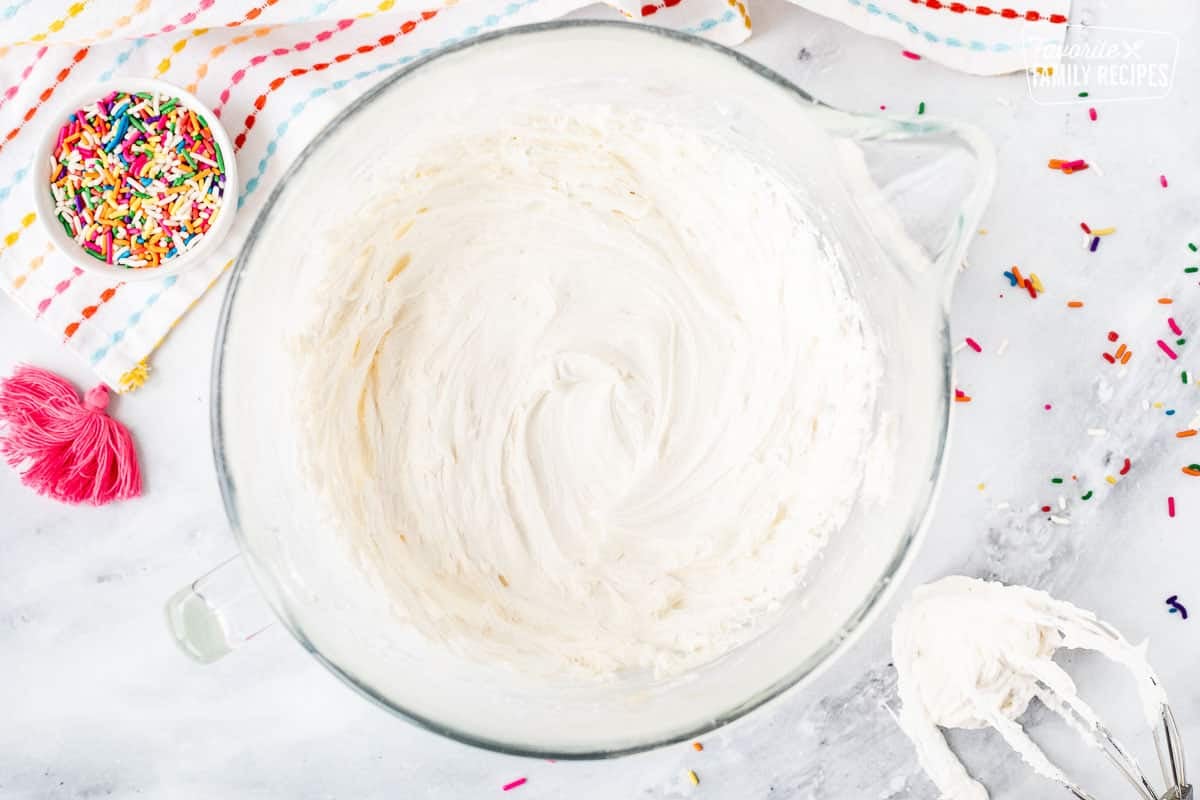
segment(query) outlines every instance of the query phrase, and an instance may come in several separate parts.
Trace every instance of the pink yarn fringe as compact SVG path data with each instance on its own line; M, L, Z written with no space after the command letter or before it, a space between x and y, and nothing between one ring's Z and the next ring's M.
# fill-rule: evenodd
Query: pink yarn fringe
M66 503L100 505L141 495L141 480L133 440L125 427L104 413L109 401L109 389L102 384L87 392L82 402L71 383L46 370L29 366L19 366L11 377L0 381L0 453L9 465L21 471L23 483L41 494Z

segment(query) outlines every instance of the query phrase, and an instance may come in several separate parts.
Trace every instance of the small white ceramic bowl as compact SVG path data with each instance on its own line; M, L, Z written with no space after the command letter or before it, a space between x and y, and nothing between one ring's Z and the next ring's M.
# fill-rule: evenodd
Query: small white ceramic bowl
M228 134L210 109L192 94L164 81L144 78L128 78L99 83L74 97L71 102L55 106L56 110L50 117L33 162L32 184L39 223L58 250L82 269L105 277L129 282L162 278L180 273L203 262L228 234L236 214L239 187L235 152ZM171 259L161 266L149 268L131 268L108 264L92 258L64 231L58 220L52 195L49 190L51 161L59 130L71 113L113 92L153 92L172 97L204 119L222 153L225 169L225 188L217 220L190 251Z

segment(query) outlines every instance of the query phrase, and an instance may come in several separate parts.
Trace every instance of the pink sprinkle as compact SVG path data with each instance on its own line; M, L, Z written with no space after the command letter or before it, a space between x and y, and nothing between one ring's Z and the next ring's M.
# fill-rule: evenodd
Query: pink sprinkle
M1096 121L1098 116L1095 107L1089 109L1089 116L1092 121Z
M921 60L921 56L913 52L907 50L903 50L902 55L908 59L917 61Z
M1052 409L1052 405L1048 403L1044 405L1044 410L1048 411Z
M522 777L503 786L503 791L506 792L519 787L523 785L527 782L526 778Z
M1160 185L1164 188L1168 188L1168 183L1167 179L1164 175L1160 175Z
M1066 170L1077 170L1086 168L1087 164L1083 159L1077 159L1077 160L1066 162L1061 165L1061 169Z
M1167 322L1169 326L1173 333L1177 336L1182 336L1182 331L1181 329L1173 318L1168 318Z
M1160 348L1170 359L1175 360L1177 359L1177 355L1162 339L1157 340L1157 344Z
M1168 511L1169 517L1174 518L1175 516L1175 499L1173 496L1169 496L1167 500L1168 500Z
M965 341L968 346L976 352L982 352L982 348L974 339L970 337L966 337Z

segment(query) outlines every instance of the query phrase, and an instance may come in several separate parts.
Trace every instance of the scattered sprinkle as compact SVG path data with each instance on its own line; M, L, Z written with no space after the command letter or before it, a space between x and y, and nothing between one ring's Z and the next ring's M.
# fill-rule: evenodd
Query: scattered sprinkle
M1115 331L1108 331L1107 337L1110 342L1116 342L1119 338L1119 334Z
M1009 340L1004 338L996 350L996 356L1003 356L1007 349L1009 344Z
M1157 344L1162 351L1172 360L1177 360L1177 355L1162 339L1157 340Z
M1093 107L1089 109L1089 116L1092 121L1097 121L1097 110Z
M984 491L986 487L986 483L980 482L976 487L978 491Z
M700 780L697 774L694 770L689 769L687 772L688 777L690 781L693 785L699 785Z
M965 403L967 402L971 402L972 398L964 393L963 390L955 389L955 402Z
M1180 376L1181 378L1181 382L1185 385L1189 384L1189 379L1188 374L1186 370L1182 371Z
M1101 354L1104 359L1110 363L1114 364L1116 363L1116 359L1112 354L1105 352Z
M1081 221L1080 226L1085 234L1091 234L1092 232L1090 228L1086 222Z
M1131 461L1129 458L1125 458L1122 466L1119 472L1120 475L1124 476L1130 471L1131 467Z
M1047 513L1051 511L1052 510L1051 506L1047 505L1043 505L1041 508L1042 513Z
M1173 303L1173 298L1163 297L1157 300L1158 303L1164 305L1169 305Z
M1133 351L1129 350L1121 357L1120 362L1123 366L1128 363L1132 356L1132 352Z
M1053 523L1057 525L1070 525L1070 521L1068 518L1056 515L1050 515L1049 520Z
M1091 232L1093 236L1102 237L1107 236L1115 233L1117 229L1113 225L1105 228L1100 229L1096 229Z
M982 348L977 341L970 337L966 337L965 344L978 353L982 352Z
M523 777L504 785L501 789L506 792L522 786L527 782L527 778Z
M1052 405L1048 403L1047 402L1044 406L1044 410L1046 411L1050 411L1052 409Z
M918 115L923 115L926 109L926 105L924 101L921 101L918 106L918 110L917 111Z
M1182 472L1190 476L1200 476L1200 464L1193 464L1181 468Z
M703 746L698 740L692 743L693 749L698 752L705 750Z
M1117 478L1111 475L1107 475L1105 479L1110 485L1114 485L1118 482Z
M1167 409L1164 413L1168 416L1172 416L1176 413L1174 409Z
M1167 179L1165 175L1160 175L1159 178L1160 184L1162 188L1168 188L1168 183Z
M1178 602L1178 595L1172 595L1166 599L1165 603L1169 606L1168 613L1178 613L1182 619L1186 620L1188 617L1188 613L1186 609L1182 604Z
M1093 491L1091 489L1081 496L1081 500L1085 501L1090 500L1093 495Z
M1096 236L1092 238L1089 248L1089 252L1096 252L1097 249L1100 242L1100 237Z
M1081 91L1078 93L1078 97L1083 98L1085 98L1089 96L1089 92L1085 91Z
M1060 477L1053 477L1055 478L1051 478L1051 483L1054 484L1061 484L1065 481Z
M1072 300L1067 302L1067 307L1072 308L1080 308L1084 307L1084 302L1076 300Z
M1195 266L1185 267L1184 272L1188 274L1192 274L1200 272L1200 267Z
M1183 332L1176 322L1173 317L1169 317L1167 320L1168 325L1173 333L1177 336L1181 336Z
M912 60L917 61L921 60L921 56L915 53L908 50L902 50L902 55L906 58Z
M1187 246L1193 252L1197 252L1198 248L1196 244L1194 243L1189 242Z
M1170 518L1175 518L1175 498L1172 496L1168 496L1167 501L1168 514Z

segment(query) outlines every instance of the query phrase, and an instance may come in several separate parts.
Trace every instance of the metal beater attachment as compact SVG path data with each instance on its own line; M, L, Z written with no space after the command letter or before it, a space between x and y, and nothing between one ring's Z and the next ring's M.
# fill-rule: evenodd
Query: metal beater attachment
M1119 772L1131 783L1140 800L1193 800L1193 788L1187 781L1182 741L1170 706L1164 703L1161 712L1161 723L1154 731L1155 745L1166 788L1165 792L1159 793L1141 770L1136 761L1103 725L1094 726L1093 733L1096 742ZM1078 800L1095 800L1094 796L1065 778L1062 783ZM1078 713L1069 703L1063 703L1064 710L1074 713Z

